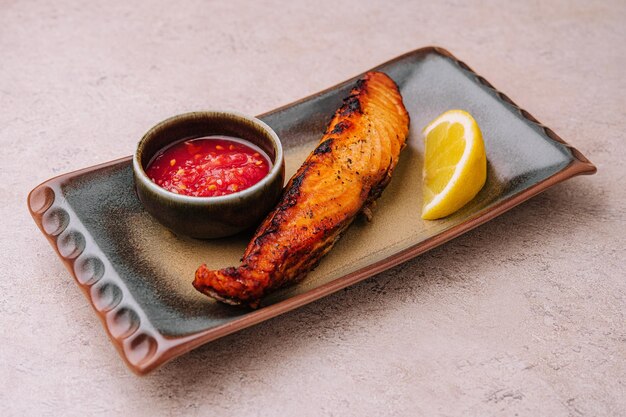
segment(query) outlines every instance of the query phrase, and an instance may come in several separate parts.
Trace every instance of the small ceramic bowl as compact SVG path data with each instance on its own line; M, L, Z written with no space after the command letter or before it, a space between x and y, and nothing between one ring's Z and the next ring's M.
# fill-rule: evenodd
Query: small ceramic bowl
M225 111L206 111L188 113L172 117L160 123L148 131L139 142L133 160L134 179L137 195L147 211L166 227L176 233L198 238L217 238L232 235L258 225L266 214L274 207L282 191L284 180L284 163L282 146L276 133L267 125L258 119L235 112ZM173 143L186 139L202 137L211 135L221 135L239 138L252 143L262 149L271 159L272 167L266 176L257 183L247 189L224 196L208 197L198 197L181 195L168 191L156 184L147 176L145 169L158 151Z

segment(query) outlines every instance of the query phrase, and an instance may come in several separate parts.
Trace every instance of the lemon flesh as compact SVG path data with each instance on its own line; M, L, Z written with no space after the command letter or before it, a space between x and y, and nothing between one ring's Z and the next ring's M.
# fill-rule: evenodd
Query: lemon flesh
M486 180L486 155L481 132L474 118L467 112L460 110L450 110L437 117L424 129L425 147L423 182L423 203L422 218L429 220L438 219L449 215L458 210L474 198L484 185Z

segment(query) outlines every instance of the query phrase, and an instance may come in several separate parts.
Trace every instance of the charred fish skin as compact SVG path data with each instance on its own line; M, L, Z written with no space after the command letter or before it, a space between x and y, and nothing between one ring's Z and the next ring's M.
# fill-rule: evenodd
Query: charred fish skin
M360 212L371 215L371 206L380 196L390 180L406 142L410 120L397 86L385 73L369 72L359 79L342 105L335 113L319 143L288 183L278 204L257 229L243 256L241 266L212 271L204 264L197 269L193 285L199 291L222 302L257 307L262 297L273 290L303 278L332 247Z

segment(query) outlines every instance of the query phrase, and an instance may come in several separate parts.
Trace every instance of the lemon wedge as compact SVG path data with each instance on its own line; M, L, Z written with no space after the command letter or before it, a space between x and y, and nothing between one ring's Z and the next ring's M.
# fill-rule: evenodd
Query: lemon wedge
M438 219L449 215L456 211L472 200L485 184L486 178L486 157L484 144L479 126L470 114L461 110L449 110L440 115L424 128L423 133L425 140L425 149L423 179L423 203L422 218L429 220Z

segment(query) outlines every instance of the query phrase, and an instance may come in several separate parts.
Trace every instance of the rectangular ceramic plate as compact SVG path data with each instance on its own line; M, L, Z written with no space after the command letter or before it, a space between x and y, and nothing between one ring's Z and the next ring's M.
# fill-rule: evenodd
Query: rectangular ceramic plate
M304 281L275 293L265 299L262 308L253 311L220 304L196 292L191 285L195 270L203 261L213 268L236 265L243 252L250 235L210 241L201 241L176 236L164 228L146 213L134 193L130 157L60 176L45 182L30 192L28 203L34 219L90 301L117 349L133 371L143 374L200 345L303 305L375 274L422 253L487 221L551 186L575 175L595 173L595 167L582 155L445 50L429 47L406 54L375 68L390 75L399 86L411 118L410 136L391 183L379 201L372 222L357 220L316 269ZM419 132L431 120L444 111L453 108L465 109L473 115L482 129L488 157L488 174L486 186L471 203L450 217L437 221L421 221L421 178L423 147ZM356 77L327 90L260 116L277 132L285 148L288 178L318 142L328 121L354 83Z

